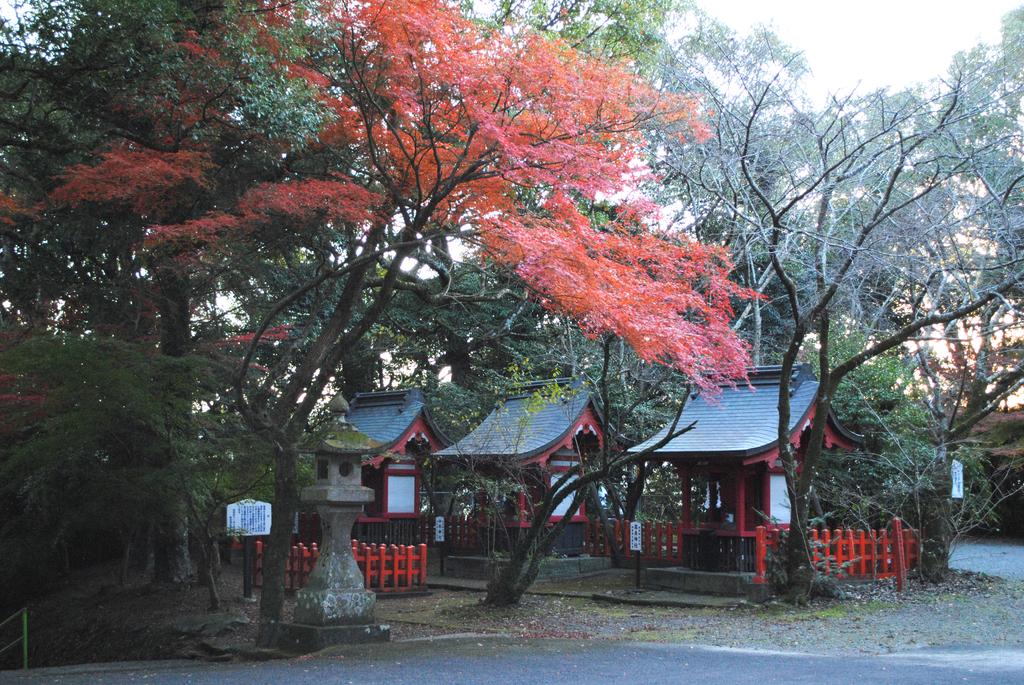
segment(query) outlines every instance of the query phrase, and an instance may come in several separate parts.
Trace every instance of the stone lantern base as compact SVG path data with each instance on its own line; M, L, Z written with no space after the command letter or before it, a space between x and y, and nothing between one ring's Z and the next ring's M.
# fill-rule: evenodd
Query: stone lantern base
M390 626L377 624L318 626L295 623L278 624L277 647L285 651L305 654L339 644L355 644L377 642L386 642L390 640Z

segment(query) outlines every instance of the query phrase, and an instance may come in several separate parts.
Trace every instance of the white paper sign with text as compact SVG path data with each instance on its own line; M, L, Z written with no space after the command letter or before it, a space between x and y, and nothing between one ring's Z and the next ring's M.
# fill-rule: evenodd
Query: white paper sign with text
M642 531L643 527L641 522L631 522L630 527L630 551L642 552Z
M246 536L269 535L271 526L271 503L248 499L227 505L227 522L226 526L229 534Z
M964 495L964 485L963 464L957 460L953 460L951 464L951 498L956 499L963 499Z

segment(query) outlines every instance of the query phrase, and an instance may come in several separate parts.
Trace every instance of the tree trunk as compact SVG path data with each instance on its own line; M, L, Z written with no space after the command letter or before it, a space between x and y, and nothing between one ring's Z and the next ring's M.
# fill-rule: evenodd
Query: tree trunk
M538 525L537 521L547 521L556 507L554 490L549 488L535 510L533 525L517 538L511 548L508 563L497 570L488 583L484 604L501 607L518 604L522 596L535 580L539 572L540 565L578 510L583 497L583 491L593 482L580 479L568 486L572 491L570 504L561 519L549 528L542 523Z
M809 597L815 571L811 565L812 554L811 541L807 533L807 511L805 498L799 498L798 501L791 501L791 519L785 555L786 589L786 596L789 601L799 604L805 603Z
M627 486L626 501L624 507L624 517L627 521L635 519L647 478L647 466L646 462L639 462L636 466L636 478Z
M919 567L922 578L935 582L943 580L949 574L949 557L953 534L952 517L950 497L949 454L946 446L943 442L937 447L932 476L929 480L930 486L920 494L921 521L916 523L920 527L921 543L921 555Z
M605 535L610 553L613 566L618 567L621 565L623 554L614 535L614 526L608 517L607 512L601 503L597 491L596 485L591 484L588 488L587 496L589 504L596 513Z
M158 287L157 308L159 315L160 337L160 353L169 357L180 358L187 354L190 341L190 285L187 275L176 266L155 269L155 281ZM170 501L165 514L156 521L153 540L154 550L154 580L159 583L186 584L192 575L191 561L188 548L188 526L186 516L181 510L180 502ZM162 448L163 467L171 467L178 456L174 445L168 444ZM166 391L169 395L182 392L176 380L170 380L171 385ZM163 495L169 498L176 490L168 489ZM182 428L188 424L189 415L181 423ZM172 417L171 424L177 424L176 420Z
M447 338L447 348L441 359L442 363L446 363L450 368L451 382L460 387L468 387L472 368L472 358L468 342L462 337L452 335Z
M763 326L760 300L755 300L751 303L753 314L752 333L750 342L751 350L752 362L755 367L761 365L762 332Z
M153 557L154 565L154 582L178 585L187 584L192 576L191 560L188 548L188 529L184 516L177 512L171 512L161 523L155 531Z
M784 555L787 595L790 600L799 603L805 602L809 596L813 575L811 559L810 541L807 534L807 503L806 492L801 493L800 488L801 479L797 469L796 453L790 441L789 426L791 411L790 394L791 376L803 337L799 330L783 357L780 373L778 408L778 440L780 460L785 471L787 488L790 501L790 528Z
M218 555L216 539L205 532L200 534L201 538L199 547L201 555L199 569L200 582L207 587L209 602L208 611L213 612L220 610L220 602L219 585L216 571Z
M261 594L259 635L257 639L259 646L270 647L276 642L278 625L283 619L286 564L291 545L293 519L299 503L296 473L297 453L294 446L280 441L275 444L275 495L273 504L274 510L270 534L264 549L263 582Z
M543 556L536 553L530 555L525 546L517 542L514 546L508 562L498 567L487 584L487 592L483 603L490 606L499 607L513 606L518 604L522 596L538 576L540 561Z

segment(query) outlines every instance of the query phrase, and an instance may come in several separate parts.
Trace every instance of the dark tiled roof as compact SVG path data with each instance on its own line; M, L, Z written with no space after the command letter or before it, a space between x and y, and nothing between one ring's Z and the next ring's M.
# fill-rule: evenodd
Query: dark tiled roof
M437 428L426 409L424 395L420 389L410 389L395 391L357 393L351 402L347 419L361 431L385 445L384 449L391 449L421 413L436 438L446 445L451 443Z
M736 387L723 386L718 397L709 398L699 395L687 402L677 427L682 428L696 421L693 429L677 437L655 452L667 456L750 456L774 447L777 441L778 421L778 396L781 373L780 366L761 366L748 372L749 384L737 383ZM794 368L791 387L791 406L789 428L791 434L808 415L812 407L819 384L809 366L805 364ZM667 426L650 438L629 451L639 451L661 439L669 431ZM857 443L859 438L841 426L833 415L832 424L846 437Z
M471 432L456 444L435 453L439 456L456 457L518 457L526 459L541 454L565 438L591 401L591 396L579 383L564 379L556 379L563 390L559 399L552 402L542 399L538 392L553 381L543 381L519 386L516 394L505 399Z

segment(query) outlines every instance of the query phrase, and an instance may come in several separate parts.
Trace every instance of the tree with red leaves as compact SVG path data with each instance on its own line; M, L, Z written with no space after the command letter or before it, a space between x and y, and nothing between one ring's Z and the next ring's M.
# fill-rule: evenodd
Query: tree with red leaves
M326 124L310 147L308 162L334 160L328 168L309 165L340 191L352 183L375 195L372 203L339 206L326 220L344 237L335 255L306 283L266 312L236 383L238 405L254 430L269 437L277 449L277 506L285 512L272 535L266 569L268 589L283 571L290 509L298 503L294 475L296 443L345 354L372 328L399 289L430 289L430 270L442 281L453 239L469 246L474 257L514 269L549 310L575 318L589 335L619 334L645 358L672 364L702 388L743 373L745 350L729 329L730 299L744 293L728 281L729 262L721 251L657 232L655 208L641 199L638 188L644 179L642 125L654 121L697 139L704 135L697 103L686 97L665 98L617 67L599 63L527 32L485 35L446 4L412 0L402 2L324 3L304 57L286 70L319 92ZM254 374L247 369L261 334L299 298L323 289L328 279L339 282L317 327L298 330L268 373ZM616 197L614 218L598 226L584 211L588 202ZM274 207L278 216L307 211L298 191ZM268 623L279 619L279 598L264 589L263 620ZM285 186L301 183L298 176L281 182ZM444 299L440 287L427 297ZM355 216L356 206L373 214Z
M234 402L251 430L264 438L275 454L275 516L265 561L261 641L270 642L282 609L284 564L298 492L296 469L300 440L344 360L388 310L400 290L432 303L451 302L446 277L459 258L514 271L540 304L556 315L574 318L589 337L619 336L645 360L673 366L696 387L707 389L744 374L745 348L730 329L731 301L748 294L730 282L727 253L660 228L656 206L645 199L644 126L656 125L677 137L697 142L707 135L696 99L661 94L620 66L591 59L560 43L511 26L488 34L460 14L455 4L430 0L325 0L212 10L193 28L182 28L166 48L173 67L108 105L108 115L121 121L89 159L70 165L37 211L85 213L137 227L132 249L142 257L156 303L163 352L178 353L195 348L193 312L217 287L229 292L250 319L245 336L228 338L230 343L249 342L234 378ZM601 215L590 210L597 202L612 208Z

